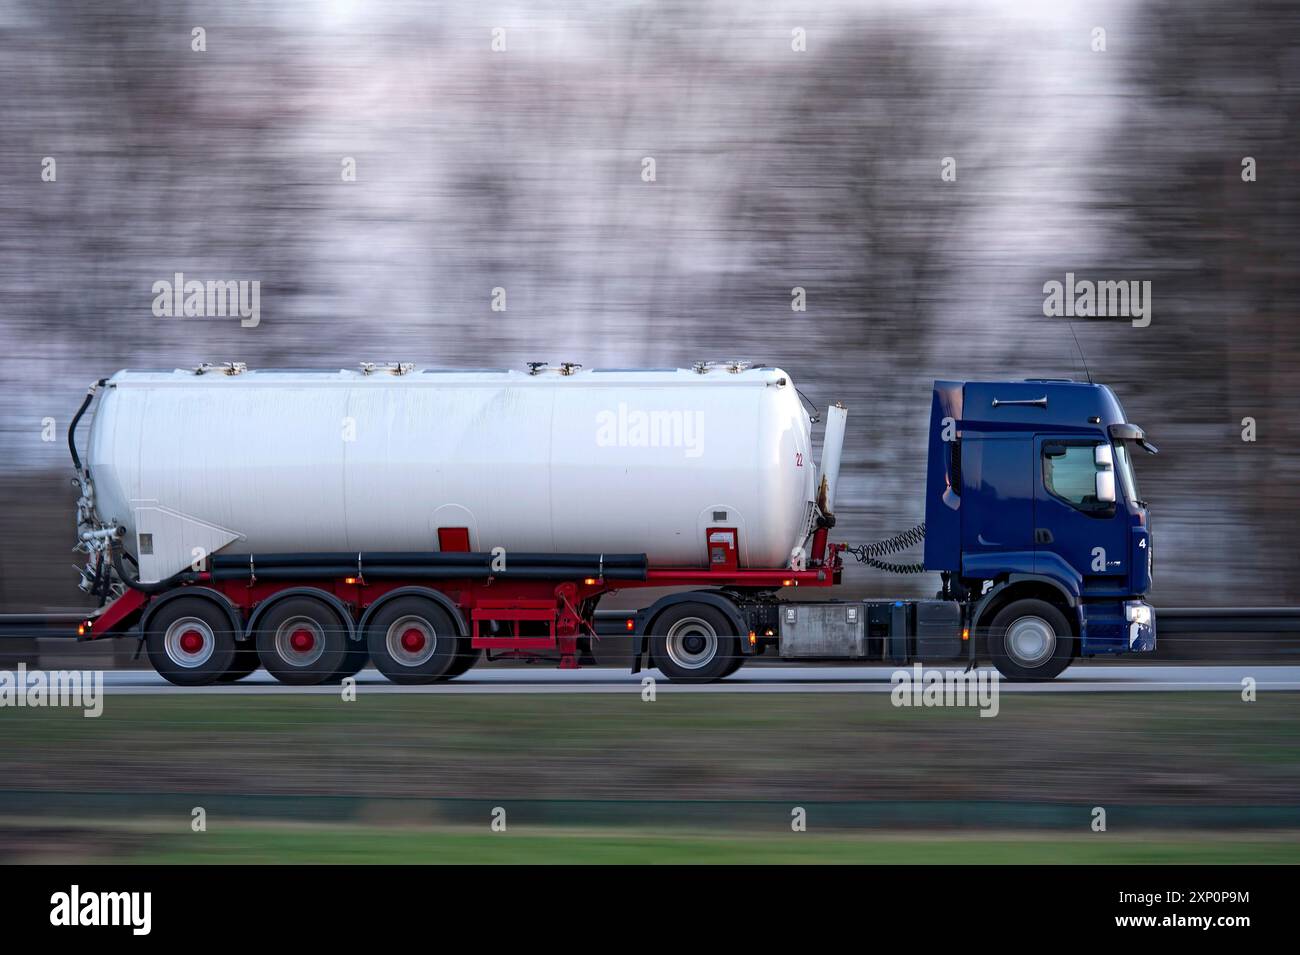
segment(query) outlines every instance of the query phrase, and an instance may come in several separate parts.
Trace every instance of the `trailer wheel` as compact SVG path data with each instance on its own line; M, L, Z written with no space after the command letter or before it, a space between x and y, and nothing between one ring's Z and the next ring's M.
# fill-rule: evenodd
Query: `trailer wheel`
M988 634L988 649L996 667L1006 679L1019 682L1055 679L1073 660L1073 631L1066 617L1053 605L1041 600L1026 599L1013 602L998 612L991 623Z
M472 648L470 637L462 637L459 642L459 646L455 658L445 674L446 678L450 679L458 677L469 671L479 660L482 654L481 650Z
M392 682L400 684L427 684L446 677L456 661L460 638L450 615L434 601L414 595L397 598L384 605L367 623L365 635L371 658L378 670Z
M216 682L233 667L237 652L234 633L228 615L211 601L200 597L180 597L169 601L150 617L145 638L147 654L156 671L171 683L183 686L201 686Z
M344 654L344 662L339 671L335 673L333 679L338 680L356 676L370 661L365 639L354 639L350 638L346 640Z
M346 624L329 604L323 600L304 595L288 597L276 603L258 621L255 636L258 655L267 671L280 682L293 685L314 685L330 681L344 668L348 641Z
M230 669L219 678L219 682L226 683L236 682L254 673L261 665L260 659L254 647L243 647L237 646L235 657Z
M651 661L671 682L704 683L720 679L735 671L734 662L740 655L738 640L724 614L708 604L690 602L670 606L654 622L650 639Z

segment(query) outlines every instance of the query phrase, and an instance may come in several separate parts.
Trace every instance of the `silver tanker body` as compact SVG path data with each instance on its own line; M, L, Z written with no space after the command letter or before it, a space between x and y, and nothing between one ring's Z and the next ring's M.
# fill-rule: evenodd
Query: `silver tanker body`
M740 567L785 567L812 531L815 489L810 420L788 375L779 369L720 366L702 370L623 371L459 372L414 369L362 371L118 372L108 383L92 423L88 460L98 518L126 528L126 548L137 555L142 582L162 580L212 553L438 550L440 529L467 528L471 551L646 553L653 567L707 567L706 528L736 527Z

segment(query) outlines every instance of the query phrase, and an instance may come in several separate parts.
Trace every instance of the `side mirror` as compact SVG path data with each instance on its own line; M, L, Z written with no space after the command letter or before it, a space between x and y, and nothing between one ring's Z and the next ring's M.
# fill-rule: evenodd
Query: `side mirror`
M1100 502L1106 504L1116 503L1115 476L1113 471L1099 470L1095 476L1096 499Z
M1095 476L1095 495L1098 502L1106 504L1116 503L1115 474L1113 468L1113 448L1109 443L1097 445L1094 450L1094 459L1097 470Z

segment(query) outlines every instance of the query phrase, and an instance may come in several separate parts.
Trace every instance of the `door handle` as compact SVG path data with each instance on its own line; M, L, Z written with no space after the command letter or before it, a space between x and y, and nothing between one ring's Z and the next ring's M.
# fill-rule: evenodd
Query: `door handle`
M1049 544L1054 543L1054 537L1051 531L1046 528L1036 528L1034 532L1034 542L1037 544Z

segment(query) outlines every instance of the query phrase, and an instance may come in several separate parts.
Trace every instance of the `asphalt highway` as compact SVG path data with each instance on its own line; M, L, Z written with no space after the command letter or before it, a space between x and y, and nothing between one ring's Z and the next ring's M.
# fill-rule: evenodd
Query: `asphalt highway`
M721 682L703 685L668 684L655 669L634 675L622 668L596 667L566 671L540 665L533 667L478 667L450 682L416 686L395 686L371 668L357 676L357 693L478 694L578 694L639 692L643 678L654 677L658 693L889 693L893 688L890 676L900 668L873 666L749 666ZM1001 682L1000 692L1029 693L1164 692L1179 691L1240 693L1244 678L1254 678L1258 692L1300 690L1300 666L1248 665L1114 665L1076 664L1052 682L1031 684ZM279 684L262 670L237 683L192 688L172 686L150 670L106 671L104 691L114 694L339 694L339 685L296 687Z

